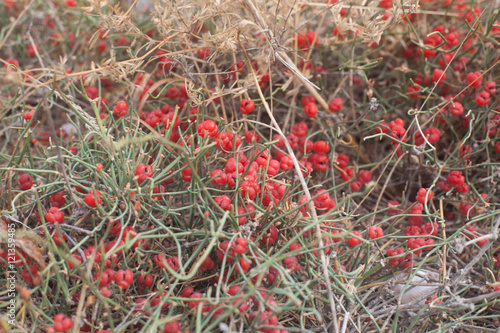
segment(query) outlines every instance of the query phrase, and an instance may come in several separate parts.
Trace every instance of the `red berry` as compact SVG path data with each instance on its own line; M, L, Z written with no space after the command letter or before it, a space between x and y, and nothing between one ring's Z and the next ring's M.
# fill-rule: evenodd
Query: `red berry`
M59 210L57 207L53 207L48 210L50 211L46 213L45 216L46 221L52 224L56 223L63 223L64 219L64 213L60 211Z
M225 168L225 172L228 173L237 172L240 174L244 171L244 167L242 163L237 161L237 159L233 157L231 157L227 159Z
M292 149L296 149L298 147L299 139L295 134L291 133L292 134L287 135L287 140Z
M179 260L178 262L178 257L174 256L171 257L166 260L166 261L169 267L173 269L174 271L178 271L180 269Z
M280 162L279 162L276 160L270 160L269 163L268 167L266 171L266 174L270 176L274 176L279 173L280 167Z
M448 111L454 116L459 116L463 114L464 110L464 109L461 103L457 102L452 102L449 106Z
M163 253L159 253L153 257L153 261L154 261L157 267L165 267L166 259L166 255Z
M352 231L352 235L357 237L353 237L349 239L348 240L347 242L349 246L353 246L353 247L361 243L362 241L360 240L363 238L359 232L357 231ZM360 237L361 239L359 239Z
M459 212L464 216L470 215L471 211L473 206L470 204L463 202L461 202L459 206Z
M393 257L402 255L404 252L403 248L399 247L395 249L391 248L390 248L386 251L386 255L389 257ZM402 263L405 259L404 257L398 257L400 258L395 258L389 259L389 264L392 266L396 266Z
M218 126L214 121L210 120L206 120L198 124L197 129L198 134L203 137L208 137L208 138L217 136L218 130Z
M36 51L40 50L36 44L28 44L26 48L27 50L28 55L31 57L35 57L36 55Z
M232 133L228 134L227 132L220 132L214 139L217 148L225 152L236 150L238 149L242 142L239 136Z
M417 201L423 204L426 202L431 200L433 196L433 194L432 190L421 188L418 192L416 198Z
M467 74L467 80L469 85L474 88L480 88L482 84L482 77L480 72L471 72Z
M187 182L190 182L192 178L192 172L190 168L188 166L187 168L187 163L186 163L182 166L185 167L181 172L182 179Z
M327 142L323 141L315 141L313 145L313 150L318 153L323 153L325 154L329 152L330 148L329 144Z
M480 92L475 96L475 101L478 106L484 106L489 104L490 100L490 94L484 90Z
M283 156L280 161L280 166L282 170L287 171L293 169L293 167L294 167L292 158L289 156Z
M240 226L245 224L246 220L247 222L248 217L253 218L255 217L255 208L253 205L249 204L244 207L240 206L237 211L238 215L236 216L238 219L238 223Z
M299 151L303 154L309 154L313 149L313 145L314 145L312 141L305 138L299 140L299 146L298 144Z
M154 279L152 274L148 274L144 276L142 275L141 274L138 278L138 282L142 285L149 288L150 287L152 286Z
M231 198L226 195L222 195L220 196L216 196L214 199L214 200L223 210L228 211L230 210L232 206L231 203Z
M73 325L73 323L72 319L61 313L57 314L54 318L54 330L57 332L66 332L70 330Z
M191 286L187 286L185 287L184 287L181 293L181 296L185 298L189 298L194 292L194 288Z
M429 128L424 130L424 135L427 139L427 140L430 144L434 144L439 141L439 140L441 136L441 131L434 127ZM421 131L417 131L415 134L415 145L419 146L424 145L425 141L420 132Z
M212 270L215 266L215 264L213 260L209 257L205 258L205 259L200 266L200 270L203 272L206 272ZM182 296L185 297L190 297L188 296Z
M242 237L239 237L234 243L233 241L232 248L233 248L235 253L240 254L242 254L246 252L247 248L248 248L246 239Z
M463 145L459 147L459 153L460 157L467 159L467 160L470 159L470 156L468 155L472 154L472 147L468 145Z
M328 104L329 108L332 112L336 112L340 111L343 107L343 103L342 99L337 97L337 98L332 99Z
M382 228L374 226L371 226L368 231L368 235L371 239L375 239L379 238L383 236L383 232Z
M389 200L387 203L387 207L389 208L388 213L391 214L398 214L400 211L400 209L393 207L398 207L400 205L399 201L395 200Z
M447 178L447 182L451 185L455 187L458 187L465 183L465 178L460 171L452 171L448 174Z
M438 182L438 187L445 192L447 192L451 190L452 186L446 181L442 181Z
M99 191L95 190L90 190L88 194L86 195L84 200L87 205L91 207L96 207L96 206L101 204L102 203L101 194Z
M317 44L319 39L314 31L308 31L306 34L306 36L310 46L318 45Z
M7 59L5 60L6 64L3 66L6 68L10 68L8 67L12 65L18 68L20 67L18 60L14 59Z
M140 163L136 168L135 173L136 176L139 184L144 182L147 178L149 178L153 176L153 169L151 165L145 165L144 163Z
M320 153L316 153L311 156L311 160L313 161L313 165L316 170L319 171L325 171L328 169L329 165L329 160L327 155Z
M337 154L337 164L341 169L345 169L350 161L350 159L347 155L343 154L339 154L338 156Z
M190 309L192 309L198 306L201 302L202 301L188 301ZM196 292L189 297L192 299L199 299L203 297L202 293Z
M244 133L245 141L248 143L255 141L255 142L259 142L260 140L260 136L253 130L245 130Z
M116 106L113 107L113 111L117 117L123 117L127 115L128 107L127 103L124 101L120 101L118 102L117 102Z
M76 1L74 0L64 0L64 2L65 6L69 8L76 7L77 5Z
M460 193L467 193L469 190L468 184L464 183L462 184L461 185L456 187L457 192Z
M422 248L425 244L425 240L422 238L408 238L407 241L408 247L412 250L417 250L412 252L415 253L413 254L417 255L421 254L423 249Z
M411 99L415 99L419 97L420 87L415 85L409 85L407 89L407 94Z
M341 176L344 182L346 182L352 179L354 175L354 170L351 168L345 167L341 172Z
M390 0L380 0L379 5L384 8L388 9L392 7L392 1Z
M363 184L359 181L355 181L350 184L350 187L352 191L359 191L363 186Z
M444 68L448 67L447 66L451 61L454 58L455 54L454 52L450 52L448 53L444 53L442 54L442 58L439 59L439 66L444 69Z
M292 126L292 133L298 137L301 138L306 136L308 128L307 124L304 122L300 122Z
M124 289L128 288L129 285L133 283L133 274L132 270L128 269L126 270L120 270L116 272L116 277L115 277L117 285L121 288Z
M494 148L496 152L500 154L500 141L497 141L495 144Z
M435 69L434 70L432 76L432 80L435 84L440 85L444 82L446 78L446 73L442 70L437 68Z
M485 91L489 94L492 95L496 93L496 82L492 81L487 81L485 85L484 90Z
M21 276L25 283L29 285L40 285L41 281L40 280L39 273L37 267L32 265L28 265L28 267L22 271Z
M371 181L372 177L372 175L370 171L368 170L360 170L358 174L358 181L363 185L364 185Z
M27 174L22 174L19 178L19 188L24 191L30 189L33 185L33 179Z
M300 263L299 265L297 257L293 256L292 257L288 257L284 259L284 263L287 267L288 270L295 271L299 271L301 268Z
M23 114L23 118L27 121L31 120L35 112L35 110L31 110Z
M315 103L309 103L304 106L304 111L306 115L310 118L315 118L318 112L318 109Z
M430 221L423 226L422 227L422 234L433 235L437 235L439 229L439 225L435 222L431 223Z
M405 232L405 236L417 236L421 234L421 230L420 227L416 226L409 226L406 230Z
M298 243L295 242L293 243L289 246L290 251L296 251L302 249L302 246Z
M267 244L265 245L270 245L274 244L277 239L278 235L278 231L276 227L273 225L271 225L267 231L263 234L262 239L263 243Z
M219 244L219 249L216 253L218 258L221 263L223 260L225 255L227 254L227 258L226 260L227 262L231 262L234 260L235 256L234 251L230 246L230 242L229 241L225 241Z
M275 134L272 138L273 141L277 141L274 143L275 147L279 148L283 148L285 147L285 143L283 139L280 134Z
M106 298L110 297L112 294L111 290L108 289L110 288L105 287L101 287L100 290L101 295ZM97 333L101 332L102 333L111 333L111 331L109 330L100 330L102 331L97 331Z
M495 266L498 268L500 268L500 254L498 254L495 262Z
M302 97L301 102L301 103L304 108L307 104L312 103L316 103L316 101L315 97L311 95L309 95Z
M241 267L243 271L244 272L248 271L248 270L250 267L250 263L244 258L240 258L239 261Z
M240 112L244 114L248 114L252 112L254 110L255 106L255 102L251 101L247 99L243 99L240 103Z
M256 196L260 191L260 187L258 183L258 182L251 180L244 180L241 184L240 189L240 193L242 198L247 198L251 200L254 200Z
M163 332L166 333L181 333L180 326L181 328L181 324L177 321L166 323L163 329Z
M207 58L210 57L211 53L210 49L209 48L205 48L197 51L197 55L199 59L203 59L202 60Z
M68 150L72 155L77 155L78 151L78 149L77 148L72 146L73 147L69 147Z
M228 178L227 174L222 171L223 170L218 169L217 170L213 170L211 173L211 182L212 184L217 186L220 187L225 186L223 185L227 183L227 178Z

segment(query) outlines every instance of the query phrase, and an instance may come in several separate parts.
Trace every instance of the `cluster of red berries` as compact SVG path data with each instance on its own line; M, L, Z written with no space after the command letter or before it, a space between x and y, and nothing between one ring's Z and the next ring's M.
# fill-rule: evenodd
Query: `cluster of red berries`
M470 190L461 171L451 171L448 175L446 179L446 181L439 181L438 185L440 189L446 192L450 191L453 187L459 193L466 193Z
M19 188L24 191L31 189L34 183L32 177L27 174L22 174L19 178Z
M47 204L45 213L33 212L32 217L39 225L44 218L47 223L36 231L58 246L66 241L65 221L75 209L90 209L93 222L105 217L100 227L93 231L108 236L92 246L86 243L65 262L70 270L79 270L84 263L92 266L91 280L104 297L120 296L133 297L132 314L150 316L150 306L160 308L170 321L163 326L164 333L187 332L185 318L172 321L172 307L181 306L188 316L199 313L217 319L229 312L240 315L256 331L278 333L286 331L280 323L277 294L263 288L279 285L282 279L307 271L312 260L319 257L320 238L326 255L335 253L339 261L350 255L349 251L363 251L392 237L392 230L385 221L349 228L331 217L346 212L339 194L325 186L329 171L350 186L349 200L354 200L363 187L376 187L372 173L378 167L360 167L353 154L335 140L330 140L328 131L317 120L320 104L313 95L301 95L302 119L285 128L286 138L253 127L254 122L245 122L245 130L236 130L225 123L219 112L227 113L222 84L229 86L251 65L258 73L260 89L266 89L271 75L252 61L231 60L221 74L210 75L217 86L204 88L207 103L199 105L189 98L192 94L187 85L168 84L164 91L159 88L162 79L183 67L179 61L162 50L155 50L154 72L137 76L134 82L141 90L137 99L118 100L110 111L109 103L96 86L84 87L83 95L98 104L101 118L110 131L119 131L136 119L132 113L137 112L144 130L165 136L182 153L176 156L175 166L163 177L165 165L158 162L164 147L159 144L140 152L127 173L129 197L106 190L107 186L98 183L115 160L95 164L95 176L66 191L75 190L79 203L67 202L63 191L44 184L42 176L35 172L41 189L50 188L43 198ZM397 222L403 231L394 238L397 244L386 250L385 257L391 267L411 268L418 257L438 244L440 225L427 217L434 197L458 199L456 203L447 204L461 214L463 219L480 210L490 198L484 192L475 198L469 169L478 154L475 148L482 142L468 140L447 143L466 130L475 135L477 116L485 115L484 133L499 154L500 110L495 108L497 88L494 75L477 65L476 56L478 38L499 34L500 28L494 25L489 33L481 26L469 39L462 28L440 24L422 38L423 44L418 46L409 41L404 52L412 71L419 67L419 72L406 87L405 102L417 110L421 98L434 93L426 102L430 120L422 127L413 128L393 113L386 121L374 118L376 133L389 137L384 148L393 149L399 158L408 146L436 145L436 157L458 151L458 163L446 167L437 185L424 179L416 192L411 188L412 199L406 206L389 199L386 210L392 225ZM163 246L171 241L168 237L150 240L139 232L155 228L144 212L158 220L156 208L167 203L167 186L176 185L180 192L201 182L211 197L204 205L205 211L191 213L191 219L203 222L228 213L232 225L217 236L222 237L210 254L202 249L194 260L187 260L190 250L181 245L182 252L172 256ZM153 287L174 270L178 274L198 265L203 282L180 289L172 284L171 290L157 290ZM44 277L29 255L20 250L15 255L15 266L20 267L23 282L30 286L40 286ZM242 100L231 107L244 114L243 119L261 119L255 108L259 100L250 87ZM293 40L301 56L319 44L319 37L313 30L297 32ZM290 229L301 238L291 244L288 252L264 271L256 271L265 260L274 253L285 244ZM465 22L472 22L480 13L480 8L446 2ZM300 63L299 70L326 74L327 63L318 63L307 55ZM67 332L74 322L63 314L57 314L47 332ZM336 113L331 119L353 121L341 113L344 107L342 98L334 97L323 112ZM77 36L70 32L51 36L52 46L75 47ZM311 203L296 185L295 166L314 188ZM297 224L289 227L274 219L266 220L267 215L280 215L288 209L297 215ZM311 222L310 204L319 214L319 236L311 230L303 231ZM88 150L65 146L63 150L72 164ZM34 186L33 176L20 174L17 188L26 192ZM473 241L483 235L471 223L461 230L464 236ZM361 29L347 33L337 27L333 30L336 41L347 37L358 38ZM212 58L212 50L204 46L195 48L197 61ZM110 45L103 30L95 46L98 53L104 53ZM240 282L247 279L257 286L259 294L249 297ZM34 124L35 108L28 104L19 118ZM211 294L204 284L221 286L217 305L210 300ZM384 21L391 16L392 0L380 0L378 6L385 9ZM29 43L25 47L29 57L36 57L40 51L38 45ZM113 84L109 78L100 78L107 97L112 93ZM181 238L196 238L200 229L190 228ZM21 67L16 59L8 59L5 66L10 70ZM352 78L354 89L367 83L357 75ZM371 79L362 94L371 94L377 87ZM113 42L119 46L129 44L127 37L120 37ZM50 135L45 132L36 138L41 142L50 142ZM139 222L133 225L118 219L118 215ZM65 7L72 8L78 4L73 0L64 0ZM7 260L7 252L0 248L2 266ZM172 292L182 297L180 302L171 302ZM46 16L47 27L54 28L54 19ZM344 261L340 267L344 273L349 269L348 261ZM345 18L352 9L342 8L340 15ZM193 37L208 29L202 23ZM84 141L102 147L93 137ZM489 240L481 239L475 243L483 247ZM341 5L335 0L326 0L330 6ZM59 129L58 136L64 141L67 136ZM500 253L493 265L500 268ZM139 293L152 295L147 298L135 297ZM427 301L437 303L435 294ZM78 301L79 294L75 293L72 301ZM119 199L113 209L109 203ZM421 167L427 166L424 154ZM411 20L416 16L408 15L404 20ZM190 209L199 208L197 201ZM177 228L168 226L168 233ZM122 204L129 199L133 205ZM132 267L138 261L142 267ZM366 149L360 145L356 152Z
M73 324L73 323L72 319L67 317L65 314L59 313L54 318L54 323L53 327L49 327L45 329L48 333L53 332L67 332L72 328Z
M309 32L299 31L301 32L297 33L296 38L298 48L304 51L318 44L319 40L319 38L314 31L307 31Z
M304 109L304 114L305 112L306 116L312 119L315 118L318 112L318 108L316 103L316 99L312 96L306 96L302 98L301 102Z
M46 221L52 224L59 223L63 223L64 219L64 213L61 211L60 211L58 207L51 207L47 213L46 212L45 217Z
M114 107L113 106L113 111L116 116L119 117L123 117L127 115L128 110L128 106L126 102L124 101L118 101Z
M418 192L416 198L416 200L422 204L424 204L432 199L433 195L433 192L427 188L421 188Z

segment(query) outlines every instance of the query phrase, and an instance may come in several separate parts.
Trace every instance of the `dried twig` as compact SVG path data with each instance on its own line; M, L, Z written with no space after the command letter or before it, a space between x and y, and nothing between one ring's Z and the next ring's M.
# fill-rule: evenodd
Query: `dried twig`
M451 284L455 292L459 288L465 276L467 276L473 267L489 249L493 244L496 239L498 239L498 231L500 223L500 214L496 219L495 223L489 235L489 240L464 268L460 270L460 273L452 280Z

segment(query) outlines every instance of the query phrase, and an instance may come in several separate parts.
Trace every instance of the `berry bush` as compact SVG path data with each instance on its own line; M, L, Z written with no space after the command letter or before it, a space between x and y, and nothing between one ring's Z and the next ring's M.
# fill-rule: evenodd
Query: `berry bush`
M294 1L235 0L200 1L4 0L0 6L0 121L0 281L6 288L0 289L1 331L22 332L393 332L495 332L500 325L500 198L496 192L500 175L500 71L500 11L497 1L458 0Z

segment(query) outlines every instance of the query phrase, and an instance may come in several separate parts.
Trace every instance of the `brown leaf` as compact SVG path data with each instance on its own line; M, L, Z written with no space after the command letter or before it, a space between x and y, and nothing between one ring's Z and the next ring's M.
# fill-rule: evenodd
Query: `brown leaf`
M38 246L36 242L37 238L36 234L27 230L20 230L14 237L16 248L24 252L29 258L33 260L37 267L41 270L45 269L46 267L45 259L43 255L43 250ZM4 242L7 243L9 238L7 224L0 218L0 244ZM20 235L24 236L26 237L20 237Z
M43 252L33 240L29 238L16 238L15 241L17 247L24 252L27 256L33 260L40 270L44 270L46 266L44 257Z

